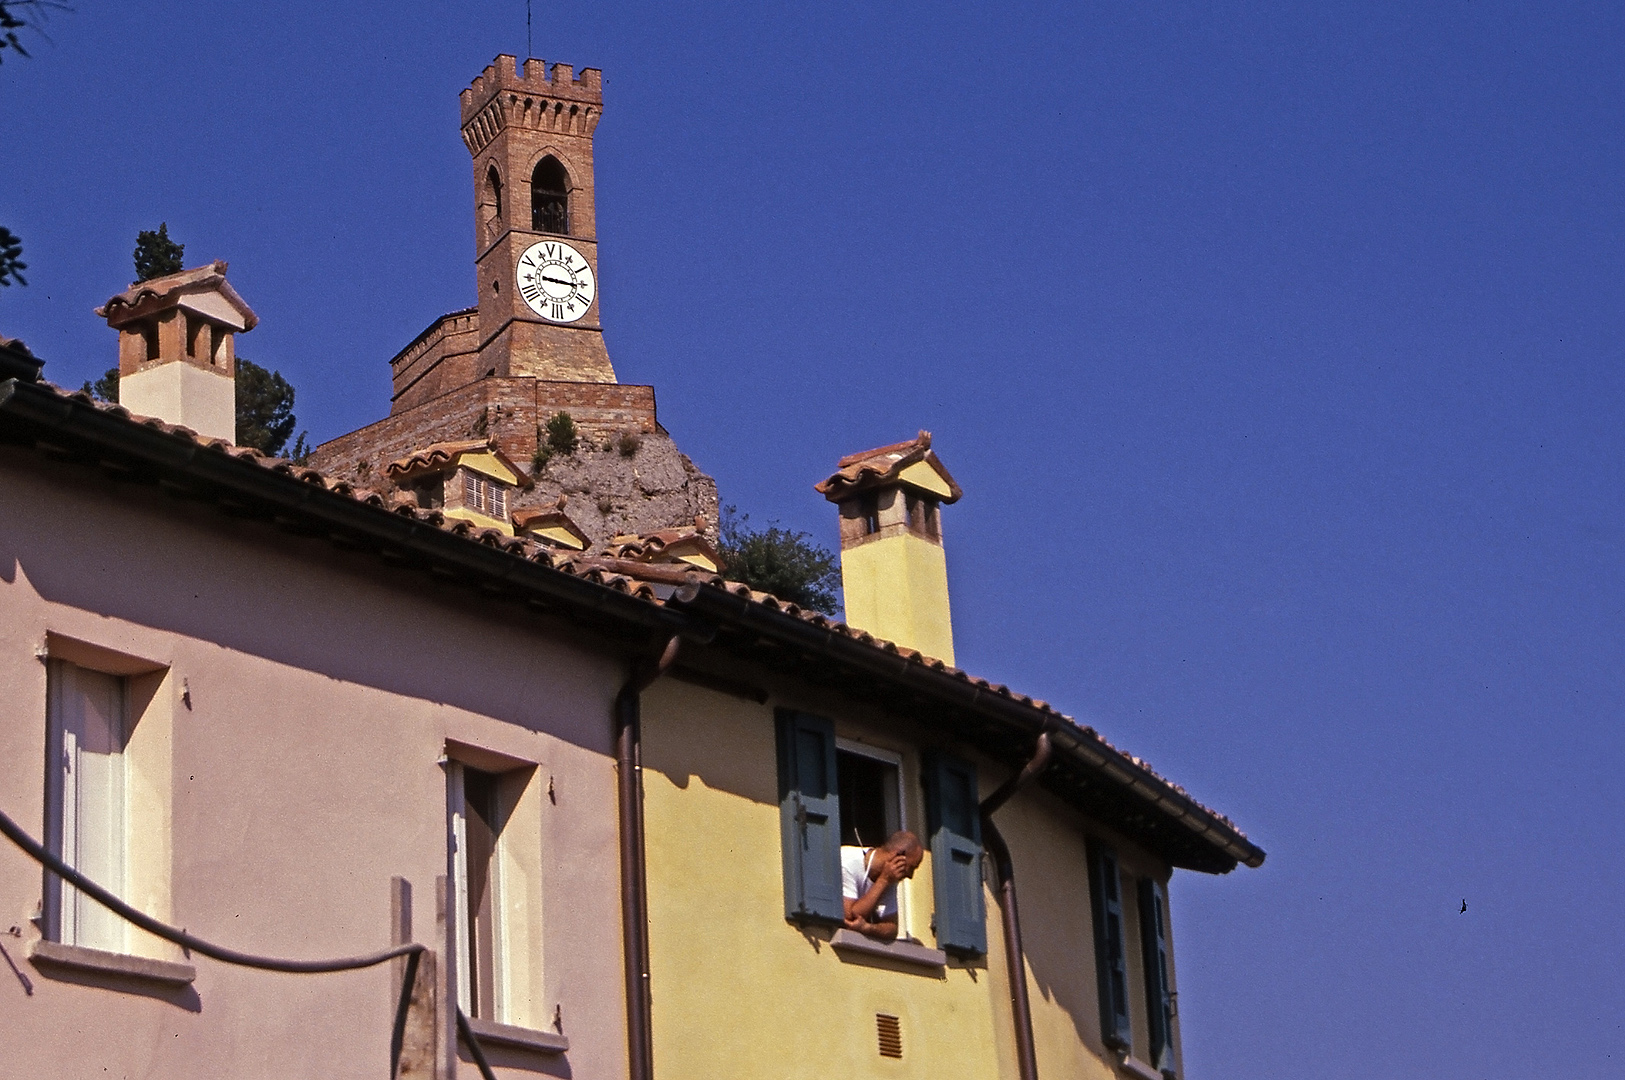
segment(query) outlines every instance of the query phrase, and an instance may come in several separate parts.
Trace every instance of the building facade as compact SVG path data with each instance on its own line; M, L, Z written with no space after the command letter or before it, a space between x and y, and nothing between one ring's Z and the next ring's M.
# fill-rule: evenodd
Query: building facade
M590 142L603 100L598 75L500 57L463 96L464 137L474 161L479 307L443 317L398 357L393 415L320 448L315 469L262 456L179 422L216 414L231 379L231 338L257 321L217 264L132 287L98 310L120 333L122 407L52 386L23 346L0 346L0 803L17 834L0 852L0 986L0 1051L32 1075L523 1077L1183 1077L1179 1016L1168 881L1175 869L1218 874L1265 857L1231 822L1050 706L955 667L943 513L962 493L926 435L845 458L818 487L840 527L847 623L730 582L713 546L715 490L654 422L652 390L617 384L598 320ZM906 830L923 841L919 870L897 886L896 936L856 926L843 903L842 862ZM178 930L266 961L404 955L323 973L291 973L175 944ZM585 448L547 454L546 420L570 410ZM152 924L144 930L83 890L101 884Z

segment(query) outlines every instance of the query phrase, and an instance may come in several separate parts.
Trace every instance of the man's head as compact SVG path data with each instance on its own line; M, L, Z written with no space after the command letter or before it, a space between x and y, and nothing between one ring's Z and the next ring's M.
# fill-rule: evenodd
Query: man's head
M879 850L882 860L897 855L902 855L905 860L904 879L911 878L922 862L924 853L923 845L917 835L907 830L899 830L891 835L881 846Z

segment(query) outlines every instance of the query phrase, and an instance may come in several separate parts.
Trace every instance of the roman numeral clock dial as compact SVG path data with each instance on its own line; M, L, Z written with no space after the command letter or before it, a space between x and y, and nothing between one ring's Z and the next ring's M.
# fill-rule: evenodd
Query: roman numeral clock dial
M577 249L562 241L543 241L531 245L520 255L516 270L517 289L529 307L540 317L553 323L572 323L585 316L595 297L595 279L588 261Z

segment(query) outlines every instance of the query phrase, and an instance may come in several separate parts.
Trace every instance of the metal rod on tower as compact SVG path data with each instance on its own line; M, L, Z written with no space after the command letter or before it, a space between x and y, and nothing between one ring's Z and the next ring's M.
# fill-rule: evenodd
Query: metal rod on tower
M531 18L532 0L526 0L527 20L527 42L526 59L528 60L533 54L532 47L531 24Z

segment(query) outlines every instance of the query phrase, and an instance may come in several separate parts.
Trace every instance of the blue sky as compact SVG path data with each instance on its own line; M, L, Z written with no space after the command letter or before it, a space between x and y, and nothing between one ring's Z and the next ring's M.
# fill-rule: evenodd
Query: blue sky
M834 515L810 489L839 455L929 430L967 495L945 515L960 663L1053 701L1232 816L1271 853L1263 870L1176 878L1173 901L1188 1073L1196 1078L1595 1076L1625 1070L1621 703L1625 290L1625 9L1616 4L1479 3L1093 5L538 5L535 55L605 72L606 112L597 137L601 293L608 345L622 380L656 385L662 422L739 508L834 541ZM524 2L404 3L389 5L82 4L0 68L0 221L23 237L30 285L0 291L0 333L27 339L56 381L76 385L114 363L115 340L90 310L129 282L134 233L165 220L193 263L220 257L263 321L238 351L290 377L311 435L328 439L387 412L387 359L437 315L473 302L470 167L457 132L457 94L498 52L525 52Z

